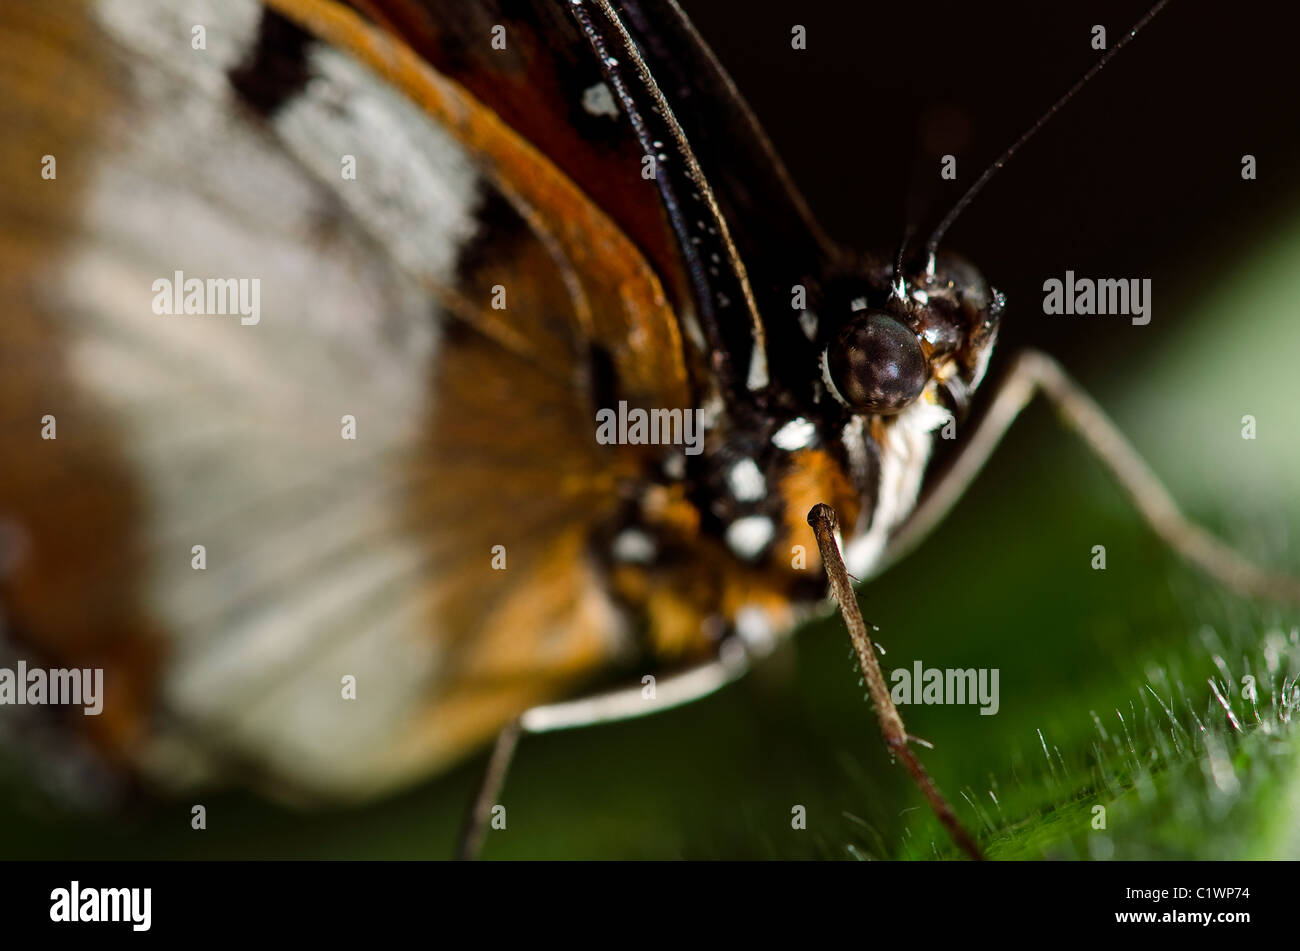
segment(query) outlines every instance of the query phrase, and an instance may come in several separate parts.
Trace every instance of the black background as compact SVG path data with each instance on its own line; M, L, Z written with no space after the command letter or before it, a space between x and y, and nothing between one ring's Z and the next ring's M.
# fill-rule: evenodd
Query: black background
M1202 283L1300 211L1295 169L1300 166L1300 71L1289 7L1255 0L1228 4L1175 0L1002 170L951 231L945 245L968 256L1009 299L1010 312L1003 329L1003 349L1027 342L1043 346L1081 369L1134 344L1133 328L1123 320L1048 320L1041 313L1042 281L1072 268L1079 276L1153 278L1154 320L1141 333L1140 346L1159 346ZM1144 14L1148 5L1130 0L1070 4L1029 1L888 3L681 0L685 8L750 102L828 233L848 246L893 250L909 220L926 231L984 168L1095 62L1091 27L1104 24L1111 46ZM939 180L939 157L946 151L958 156L956 183ZM1258 181L1241 180L1241 157L1248 152L1258 159ZM808 50L791 50L791 25L806 26Z
M1280 931L1286 921L1288 894L1266 864L1190 863L1055 863L1047 870L1039 863L995 863L976 873L964 863L892 864L886 876L877 865L680 864L668 871L679 889L705 895L725 879L731 893L768 891L785 899L763 907L741 902L704 914L690 901L654 900L666 871L650 864L552 863L542 870L532 863L460 865L425 863L53 863L37 867L0 863L0 911L4 916L6 938L62 936L62 941L175 942L200 930L211 940L244 941L252 934L336 944L354 937L366 943L418 929L429 931L435 941L455 934L481 935L494 945L512 939L533 940L562 916L578 917L586 933L615 933L628 927L629 906L642 895L646 922L671 940L679 934L734 943L771 939L773 927L816 929L848 911L871 906L876 914L852 916L865 924L849 936L916 945L946 940L964 941L1001 926L1074 936L1163 935L1181 943L1193 929L1228 944L1235 938ZM150 932L136 933L125 923L50 923L50 892L75 880L83 887L152 887ZM1201 924L1116 924L1115 912L1248 912L1249 922ZM1248 887L1250 898L1147 901L1127 897L1129 888L1168 889L1181 886ZM924 915L926 903L944 912Z

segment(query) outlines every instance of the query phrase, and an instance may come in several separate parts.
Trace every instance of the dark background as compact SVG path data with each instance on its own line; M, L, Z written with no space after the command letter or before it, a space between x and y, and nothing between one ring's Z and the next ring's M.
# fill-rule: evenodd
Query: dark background
M1001 349L1032 341L1081 365L1103 361L1115 348L1132 346L1133 329L1118 320L1048 320L1041 315L1042 281L1072 268L1079 276L1153 278L1154 322L1141 330L1142 346L1159 347L1185 309L1188 274L1223 266L1242 246L1300 210L1297 39L1287 6L1254 0L1228 4L1175 0L997 175L951 231L945 245L968 256L1010 300ZM878 3L680 0L755 110L827 232L844 244L892 251L910 220L924 234L986 166L1096 61L1091 26L1101 23L1112 46L1148 9L1143 0L1067 3L1009 0L995 2ZM939 181L939 155L957 155L957 182ZM1241 180L1241 156L1256 155L1258 180ZM790 49L792 24L807 27L807 50Z

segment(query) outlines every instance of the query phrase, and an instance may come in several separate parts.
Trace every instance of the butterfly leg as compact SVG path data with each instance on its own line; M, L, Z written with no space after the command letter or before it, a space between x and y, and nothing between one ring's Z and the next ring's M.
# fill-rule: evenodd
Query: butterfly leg
M517 719L507 724L498 734L474 797L464 817L456 848L456 858L463 861L474 860L479 853L488 824L492 808L502 788L522 732L521 722Z
M1185 517L1163 484L1105 412L1053 357L1032 349L1019 354L967 446L890 542L877 570L882 571L911 552L942 521L981 470L1009 428L1035 395L1042 394L1110 473L1157 536L1184 559L1229 588L1242 594L1283 601L1300 601L1300 579L1264 570L1208 531Z
M465 818L457 846L456 856L463 861L477 858L495 804L504 785L510 764L521 736L618 722L657 713L704 698L743 676L749 668L749 657L740 640L732 638L721 643L718 658L674 674L659 678L652 689L640 684L562 702L530 708L499 733L480 782Z

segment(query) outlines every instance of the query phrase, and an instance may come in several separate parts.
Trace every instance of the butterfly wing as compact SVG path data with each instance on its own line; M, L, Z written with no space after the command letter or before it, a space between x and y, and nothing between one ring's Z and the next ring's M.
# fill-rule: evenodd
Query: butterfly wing
M574 5L542 0L487 0L467 6L457 0L367 0L357 5L484 102L551 159L631 237L660 275L681 319L695 332L696 357L729 405L742 398L748 382L761 389L767 359L805 343L790 297L794 284L809 285L837 252L819 229L749 107L674 0L592 0Z
M308 3L268 28L262 7L250 2L104 0L88 6L6 7L2 31L15 51L0 72L6 126L23 132L4 141L6 241L0 271L15 307L0 336L5 367L0 502L10 541L3 584L4 632L18 653L60 665L105 668L105 712L91 722L100 746L164 782L183 784L235 770L278 792L353 797L393 786L456 758L525 706L566 691L628 649L628 631L588 551L591 534L621 503L619 486L644 474L634 450L597 446L592 432L600 380L617 380L617 397L662 406L690 405L682 345L664 287L635 245L570 179L462 87L430 69L406 47L331 3ZM232 317L184 314L191 279L228 278ZM43 155L55 157L55 178L42 178Z
M808 283L841 257L841 250L825 235L756 117L736 85L675 0L623 0L618 4L623 20L654 67L654 75L670 99L691 148L714 191L725 219L746 224L734 234L770 337L779 338L798 320L790 305L791 286L799 282ZM781 346L769 341L769 350L778 352Z

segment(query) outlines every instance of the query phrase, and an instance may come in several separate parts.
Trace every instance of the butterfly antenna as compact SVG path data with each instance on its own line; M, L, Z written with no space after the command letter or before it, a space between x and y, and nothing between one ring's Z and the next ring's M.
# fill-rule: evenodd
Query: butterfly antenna
M1098 73L1168 4L1170 0L1159 0L1147 12L1116 44L1104 53L1085 74L1058 99L1048 110L987 168L957 202L930 235L926 245L927 262L926 271L928 276L934 276L937 248L945 233L998 170Z

